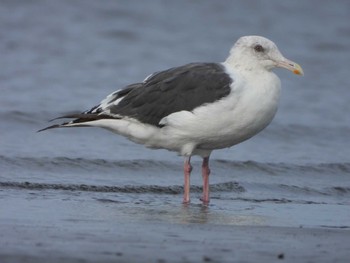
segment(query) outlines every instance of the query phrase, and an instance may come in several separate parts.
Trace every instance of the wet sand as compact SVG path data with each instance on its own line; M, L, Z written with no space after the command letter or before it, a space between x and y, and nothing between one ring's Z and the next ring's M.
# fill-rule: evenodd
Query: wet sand
M0 263L11 262L278 262L348 262L350 255L350 235L349 228L340 226L335 227L304 225L297 225L303 221L303 213L295 215L298 220L289 220L283 215L288 208L286 204L271 203L259 204L260 209L254 209L244 201L235 200L236 210L229 213L224 210L225 203L214 199L210 206L202 206L198 200L193 199L193 204L186 206L180 204L181 195L159 195L156 200L154 195L140 194L129 195L105 193L90 193L46 190L41 191L10 189L2 189L0 206L1 210L0 221ZM302 205L307 209L313 209L308 205Z

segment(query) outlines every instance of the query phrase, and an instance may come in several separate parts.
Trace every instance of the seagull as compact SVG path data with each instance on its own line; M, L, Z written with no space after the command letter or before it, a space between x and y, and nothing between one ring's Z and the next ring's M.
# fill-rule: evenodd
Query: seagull
M141 82L129 85L110 94L96 106L79 114L73 114L62 116L55 119L68 118L73 120L47 127L38 131L55 128L76 127L98 127L106 129L125 137L136 143L155 149L165 149L176 152L184 158L184 186L183 203L190 204L190 193L191 157L195 155L203 158L202 166L203 192L201 199L204 205L209 203L209 177L210 173L209 158L213 150L230 147L246 140L260 132L271 122L277 111L281 85L278 77L272 70L277 67L284 68L298 75L303 75L303 70L298 64L285 58L274 43L269 39L259 36L243 36L237 40L231 49L228 57L223 63L192 63L154 73Z

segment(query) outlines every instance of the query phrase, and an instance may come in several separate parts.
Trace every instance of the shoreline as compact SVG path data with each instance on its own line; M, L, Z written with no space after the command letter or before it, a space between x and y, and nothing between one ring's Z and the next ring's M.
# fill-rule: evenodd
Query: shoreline
M159 263L176 262L276 262L282 260L286 262L347 262L350 257L350 234L348 225L344 225L347 216L344 206L312 204L284 204L271 202L255 204L240 200L226 200L214 199L213 204L206 206L194 203L184 206L178 203L180 195L118 194L86 192L20 190L16 189L9 190L1 189L0 211L6 211L0 214L0 263L19 262L33 263L50 262L78 263L87 262L155 262ZM329 223L329 227L320 227L327 224L336 212L338 222ZM307 219L307 210L313 216ZM312 220L318 215L318 221ZM306 222L301 226L297 222ZM289 216L288 211L295 217Z

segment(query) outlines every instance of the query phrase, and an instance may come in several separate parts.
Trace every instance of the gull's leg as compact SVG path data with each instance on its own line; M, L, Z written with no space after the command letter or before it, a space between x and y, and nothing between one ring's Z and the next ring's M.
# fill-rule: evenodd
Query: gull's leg
M204 204L208 204L210 199L209 194L209 177L210 173L209 164L209 156L203 158L202 169L203 187L203 194L201 200L203 203Z
M186 156L184 163L184 190L183 203L186 204L190 203L190 177L192 169L192 167L190 163L191 156L187 157Z

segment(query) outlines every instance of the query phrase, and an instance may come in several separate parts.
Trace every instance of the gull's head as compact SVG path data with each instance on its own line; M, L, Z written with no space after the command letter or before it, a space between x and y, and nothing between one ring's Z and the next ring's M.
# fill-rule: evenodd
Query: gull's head
M303 75L303 71L301 67L296 63L290 60L285 58L278 49L276 45L270 40L266 38L259 36L245 36L240 38L239 38L232 48L229 56L226 62L227 63L239 69L250 70L265 70L270 71L274 68L278 67L287 69L298 75Z

